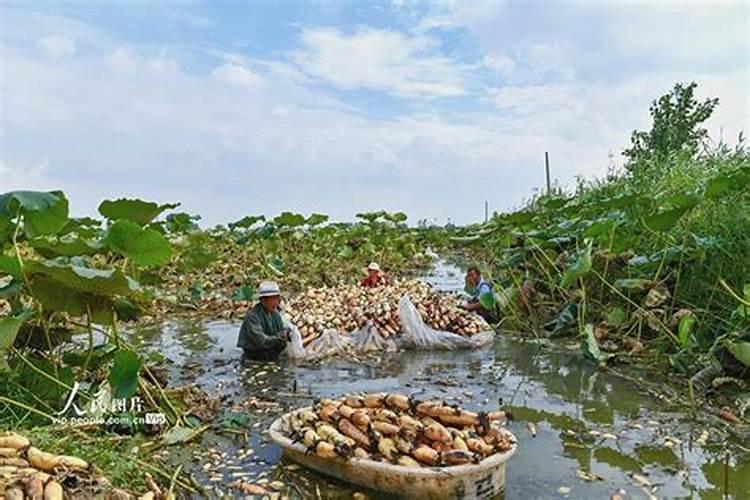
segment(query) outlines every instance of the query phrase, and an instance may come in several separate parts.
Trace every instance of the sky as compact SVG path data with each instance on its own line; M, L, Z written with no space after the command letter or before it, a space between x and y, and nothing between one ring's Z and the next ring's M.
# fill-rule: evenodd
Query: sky
M619 167L632 130L649 127L648 104L678 82L698 81L700 97L719 96L720 106L707 124L713 140L735 144L740 130L750 130L750 2L525 1L295 0L65 1L0 1L0 192L17 189L62 190L69 196L73 215L94 214L102 198L135 197L161 202L182 202L181 210L202 215L204 225L229 222L250 214L276 215L282 211L323 212L338 220L350 220L359 212L384 209L409 213L410 220L467 223L483 220L485 200L493 212L519 207L544 185L544 151L549 151L553 182L565 188L574 187L577 177L593 178Z

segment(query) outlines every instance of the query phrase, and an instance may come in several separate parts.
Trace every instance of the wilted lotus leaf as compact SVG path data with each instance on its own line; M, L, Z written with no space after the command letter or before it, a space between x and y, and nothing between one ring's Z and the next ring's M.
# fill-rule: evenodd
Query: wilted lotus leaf
M670 296L670 291L662 284L660 284L655 287L649 290L644 301L644 305L649 308L657 307L663 304L668 300Z

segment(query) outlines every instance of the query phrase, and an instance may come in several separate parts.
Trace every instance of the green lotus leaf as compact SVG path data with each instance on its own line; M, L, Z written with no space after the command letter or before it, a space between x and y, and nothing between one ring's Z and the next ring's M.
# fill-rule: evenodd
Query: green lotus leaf
M584 249L579 252L574 258L572 262L565 271L560 287L567 288L574 284L579 279L591 271L592 265L592 242L589 242Z
M0 236L5 235L6 239L9 234L10 227L8 221L20 213L23 219L23 225L25 233L30 239L37 236L57 233L65 226L68 220L68 200L62 192L58 191L47 192L27 191L14 191L0 195L0 220L4 221L0 228Z
M750 367L750 342L726 342L726 346L730 353L739 361L743 363L746 367Z
M678 337L682 346L683 347L687 347L692 343L693 337L694 328L697 321L695 315L691 312L690 314L686 314L680 319L678 327Z
M577 304L567 304L562 310L557 317L544 325L545 330L551 331L550 337L553 338L569 335L574 332L573 327L577 324L578 308Z
M273 257L268 259L266 263L268 268L278 275L283 277L285 269L285 263L280 259L276 257Z
M111 324L113 320L113 302L111 297L71 289L48 277L39 277L32 282L31 292L46 311L65 312L75 316L83 316L90 313L93 321L99 324Z
M408 218L408 216L403 212L395 212L393 213L387 213L384 215L385 219L396 224L405 222Z
M705 193L706 198L717 199L736 191L740 191L744 189L750 189L750 168L745 167L738 170L728 172L724 172L710 179L706 184Z
M43 237L36 238L30 241L31 246L41 255L46 258L53 258L61 256L69 256L94 255L98 253L103 249L103 245L97 242L90 241L81 237L76 233L68 233L57 237L53 236Z
M114 398L125 399L132 397L134 395L137 388L139 373L142 366L142 362L134 351L122 349L117 352L114 358L114 363L110 371L108 379L112 388L112 394Z
M296 227L301 226L305 224L305 217L301 214L289 212L284 212L277 217L273 219L274 224L279 226Z
M29 277L33 281L40 277L46 277L54 280L63 286L73 290L103 296L129 295L138 290L138 284L118 269L103 270L86 267L76 260L72 262L60 259L39 261L35 260L26 260L25 265Z
M328 221L329 216L324 214L312 213L306 220L306 224L310 226L315 226L319 225Z
M650 229L654 231L667 231L676 225L679 219L692 207L688 206L679 207L666 210L652 214L644 218L644 224Z
M150 228L146 229L131 221L121 219L111 225L103 241L107 246L139 265L146 266L154 266L168 263L172 254L171 247L167 239L160 233Z
M21 319L10 317L0 318L0 352L10 349L13 345L19 330L23 323Z
M241 219L234 222L230 222L228 225L229 229L244 228L249 228L258 222L265 221L265 216L246 216Z
M5 275L9 275L15 278L21 278L22 269L17 257L15 256L0 254L0 276Z
M152 221L164 211L173 209L179 206L179 203L159 205L153 202L148 202L138 199L127 199L124 198L115 200L105 200L99 205L98 210L100 214L111 221L121 220L127 220L142 226L147 224Z
M202 218L198 215L193 215L183 212L168 214L166 217L166 223L165 223L167 230L173 233L184 233L198 229L196 222Z

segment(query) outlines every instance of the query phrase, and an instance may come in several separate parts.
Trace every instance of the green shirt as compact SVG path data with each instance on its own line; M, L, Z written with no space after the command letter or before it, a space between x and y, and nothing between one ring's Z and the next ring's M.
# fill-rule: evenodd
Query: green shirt
M280 351L284 348L286 344L281 334L284 328L282 318L278 311L269 313L260 302L248 311L243 321L240 331L237 346L246 351Z

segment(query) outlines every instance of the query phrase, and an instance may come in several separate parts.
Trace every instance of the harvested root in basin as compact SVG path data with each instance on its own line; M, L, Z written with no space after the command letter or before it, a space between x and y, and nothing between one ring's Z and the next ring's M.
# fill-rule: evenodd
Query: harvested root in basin
M400 394L364 394L346 396L340 400L322 399L311 408L290 414L284 421L284 431L293 441L304 444L308 453L322 458L347 460L355 458L385 462L406 467L447 467L478 463L491 456L511 450L515 445L515 438L502 427L504 412L476 413L436 401L419 402Z

